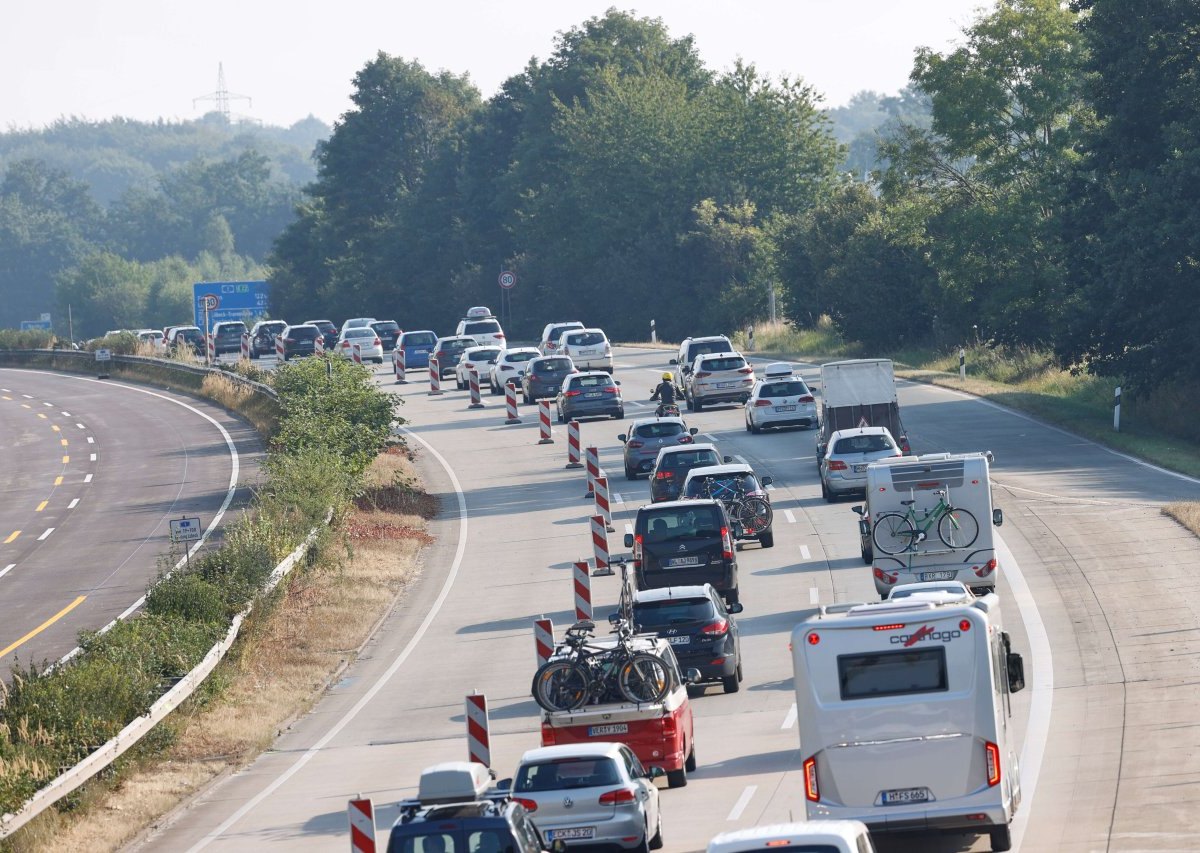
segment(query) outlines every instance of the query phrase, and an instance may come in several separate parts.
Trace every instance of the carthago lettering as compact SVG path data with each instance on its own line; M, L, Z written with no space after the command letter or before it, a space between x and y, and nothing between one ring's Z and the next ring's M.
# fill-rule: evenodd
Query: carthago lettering
M921 629L911 634L896 635L889 638L889 643L910 647L920 642L927 641L948 643L962 636L961 631L955 629L947 630L936 630L929 626L923 626Z

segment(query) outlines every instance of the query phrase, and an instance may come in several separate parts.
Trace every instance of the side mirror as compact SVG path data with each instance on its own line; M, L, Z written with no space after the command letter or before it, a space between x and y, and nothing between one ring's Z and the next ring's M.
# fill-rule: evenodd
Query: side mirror
M725 455L723 458L723 464L731 464L735 462L733 456L729 455Z
M863 513L863 505L856 505L851 507L850 506L851 511L856 514L861 516Z
M671 360L670 358L669 364L673 366L678 365L678 361L676 358L672 358Z
M733 614L738 614L744 611L744 607L741 602L735 602L726 608L728 613Z
M619 441L623 443L627 443L628 438L627 434L619 434L617 437Z
M773 477L769 476L764 476L761 480L761 484L765 487L773 484Z
M634 544L634 535L631 533L624 534L623 543L626 548L632 548Z
M510 778L506 778L497 782L495 788L499 791L511 791L514 779Z
M999 508L994 508L992 514L992 522L994 526L1002 526L1003 522L1003 511Z
M1008 679L1008 688L1010 693L1020 692L1025 686L1025 680L1023 662L1022 656L1019 653L1009 652L1006 655L1006 667Z
M699 430L697 427L693 427L689 428L689 434L694 436L694 435L698 434Z
M619 624L622 620L621 614L618 612L614 612L609 614L608 621L611 625L615 626Z
M702 678L701 672L695 668L688 668L686 671L686 679L688 684L696 684L700 682Z
M614 384L618 386L622 385L620 384L622 383L618 380L614 380Z

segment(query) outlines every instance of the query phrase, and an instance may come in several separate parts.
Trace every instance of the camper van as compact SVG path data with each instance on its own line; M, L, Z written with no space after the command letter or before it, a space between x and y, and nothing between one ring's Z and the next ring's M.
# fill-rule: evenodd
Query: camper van
M866 503L851 508L858 515L862 558L871 567L876 590L883 600L897 585L935 581L960 581L977 594L994 592L1000 572L992 530L1003 523L1002 511L993 508L989 471L993 457L990 452L963 454L944 453L882 459L867 465Z
M792 649L807 820L860 820L875 833L930 832L988 834L994 851L1010 850L1010 824L1021 798L1015 739L1010 731L1010 694L1024 688L1023 661L999 625L999 598L993 593L969 601L938 601L916 596L895 601L827 606L807 613L792 633Z

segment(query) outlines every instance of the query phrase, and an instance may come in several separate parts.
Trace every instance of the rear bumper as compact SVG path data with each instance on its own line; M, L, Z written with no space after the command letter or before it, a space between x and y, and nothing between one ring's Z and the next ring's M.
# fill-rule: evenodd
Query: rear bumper
M817 420L815 412L808 413L804 412L781 414L772 413L768 415L757 413L752 416L752 421L761 428L768 428L798 426L805 427L816 426Z
M808 803L807 814L809 820L857 820L866 824L872 833L964 832L987 833L992 829L1007 825L1009 818L1003 805L981 806L948 806L925 809L918 812L906 810L888 815L883 808L866 809L831 806L824 803Z
M736 567L728 565L717 566L711 565L705 566L665 570L661 569L644 570L640 565L636 570L639 589L651 589L675 586L688 586L709 583L719 592L727 592L737 587L737 576Z
M623 412L623 405L619 402L601 406L583 404L564 407L563 414L569 420L579 417L586 417L615 416Z
M736 654L721 655L716 653L691 654L681 653L679 646L672 646L682 670L693 668L700 672L702 681L710 682L719 680L736 674L738 662ZM718 658L723 658L721 663L713 665L712 661Z
M544 833L551 833L556 829L564 829L576 827L595 827L595 834L593 838L576 840L564 839L568 847L600 845L615 845L632 848L637 848L637 843L626 843L622 839L635 836L640 839L646 831L645 820L640 811L632 811L628 814L619 814L609 819L599 820L580 818L548 821L534 814L536 826Z

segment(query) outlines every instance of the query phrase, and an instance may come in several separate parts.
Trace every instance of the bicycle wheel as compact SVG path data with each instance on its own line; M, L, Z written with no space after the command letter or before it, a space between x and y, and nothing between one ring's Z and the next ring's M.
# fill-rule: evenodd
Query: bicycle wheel
M771 525L773 514L771 506L765 499L758 497L748 497L741 502L738 511L738 516L744 533L751 536L756 536L765 530Z
M670 671L666 662L656 655L644 652L633 654L621 667L618 674L617 682L620 692L628 701L638 703L651 703L661 701L670 689Z
M979 525L972 513L965 509L952 507L946 511L938 521L937 530L939 537L945 545L951 548L966 548L973 544L979 535Z
M916 537L916 531L910 519L905 515L893 512L882 514L874 525L872 537L878 551L887 555L893 555L901 553L911 547Z
M586 669L572 660L549 661L541 666L534 675L532 693L538 705L548 711L563 711L574 710L586 704L589 694L589 677Z

